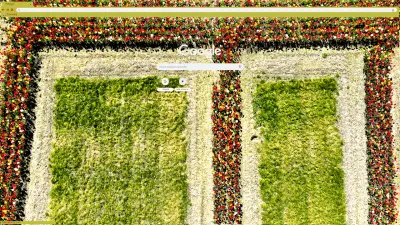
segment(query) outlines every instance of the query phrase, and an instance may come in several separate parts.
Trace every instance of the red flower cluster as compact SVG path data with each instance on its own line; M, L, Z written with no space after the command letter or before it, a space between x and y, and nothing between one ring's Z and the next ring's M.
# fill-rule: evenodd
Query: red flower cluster
M371 203L370 214L370 224L387 224L397 219L395 208L396 192L393 184L394 170L394 161L391 130L392 124L390 115L391 103L391 82L388 76L390 61L390 48L398 46L399 18L306 18L302 19L288 18L275 19L263 18L156 18L105 18L101 19L87 18L60 18L14 19L7 33L11 43L3 54L6 56L0 78L5 84L0 90L0 196L0 206L3 220L14 220L22 218L24 196L23 187L26 180L23 170L28 167L26 156L29 149L28 129L31 125L28 103L34 82L35 68L33 55L44 47L71 47L76 48L114 46L140 47L163 46L174 46L178 44L195 42L199 45L214 44L224 50L222 55L214 60L218 62L238 62L238 49L256 47L277 49L328 45L333 47L337 44L374 46L367 56L365 62L367 78L366 83L368 158ZM214 86L213 105L213 146L215 209L215 221L219 224L241 223L240 166L241 162L240 117L241 119L240 77L238 72L228 71L221 71L220 83ZM36 5L107 5L130 6L132 1L98 1L88 0L66 1L39 0ZM137 6L204 6L202 2L174 1L146 1L137 1ZM262 6L266 4L283 5L274 1L250 1L238 3L227 1L217 1L214 5L247 5ZM305 5L347 5L336 1L311 1L305 0L287 4L292 6ZM394 5L392 0L387 0L372 4L390 6ZM366 6L376 2L371 0L352 4Z
M367 122L366 129L367 143L369 188L370 202L370 224L391 224L396 221L398 214L396 207L397 193L395 186L395 157L393 151L392 118L390 112L392 105L392 82L388 72L391 70L391 56L392 52L383 45L379 46L374 46L365 57L365 72L366 76L365 87L367 109L366 116Z
M384 6L397 6L396 1L385 0L378 2L370 0L364 1L348 1L326 0L299 0L285 1L281 1L273 0L275 1L259 0L249 0L241 1L227 0L222 1L217 1L217 6L246 7L319 7L317 6L326 7L361 7Z
M213 126L213 155L214 177L214 202L215 208L214 215L214 219L217 224L233 224L231 223L241 224L242 210L240 187L241 144L240 134L241 130L241 124L240 120L242 116L241 111L241 100L240 73L231 71L221 71L219 85L214 87L213 96L213 112L212 116ZM225 51L215 60L219 63L232 63L238 60L238 52L233 53L229 48Z
M304 47L331 46L347 44L361 44L365 45L378 44L384 44L388 46L394 46L398 45L399 18L377 18L373 19L369 18L273 18L269 19L263 18L231 18L221 18L217 20L218 28L215 32L216 41L231 42L239 42L241 47L252 47L255 45L265 44L263 47L282 48Z
M144 0L134 1L134 2L126 0L103 0L101 1L91 0L37 0L33 2L37 6L48 6L52 5L61 6L109 6L132 7L189 7L193 6L200 7L214 6L223 7L266 7L319 7L317 6L326 7L361 7L384 6L388 7L390 6L395 7L399 5L396 1L388 0L376 1L372 0L360 1L349 1L327 0L300 0L284 1L250 0L218 0L210 2L208 1L205 2L197 0L192 1L178 0L173 1L169 0L150 1Z
M26 165L24 155L26 140L26 131L28 106L27 105L30 78L29 74L30 72L29 59L31 59L31 50L23 47L11 48L9 47L5 52L4 70L1 74L0 78L4 85L0 90L1 95L0 104L0 113L1 117L0 124L0 163L1 205L1 219L8 219L19 218L17 215L19 205L24 201L20 193L22 174Z

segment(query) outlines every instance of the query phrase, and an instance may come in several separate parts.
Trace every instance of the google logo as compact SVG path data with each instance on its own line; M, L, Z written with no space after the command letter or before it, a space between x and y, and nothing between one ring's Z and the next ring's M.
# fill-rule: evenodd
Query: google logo
M188 48L188 45L184 44L182 44L178 49L178 54L184 56L193 55L202 55L207 57L211 59L212 55L217 55L217 56L221 55L221 49L217 48L213 45L212 48L207 49L195 48Z

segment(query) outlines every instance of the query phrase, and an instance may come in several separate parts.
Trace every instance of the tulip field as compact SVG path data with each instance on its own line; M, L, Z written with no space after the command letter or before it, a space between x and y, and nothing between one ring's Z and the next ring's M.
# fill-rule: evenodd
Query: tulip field
M160 87L160 75L136 78L109 79L105 70L99 72L102 78L84 78L79 75L54 80L55 106L54 111L45 111L53 121L54 127L46 138L52 142L51 156L34 162L44 163L51 176L50 206L41 213L58 224L240 224L253 225L252 221L244 220L251 207L242 201L249 194L243 192L249 180L255 179L242 176L243 154L247 151L245 142L259 141L258 153L254 153L254 158L259 157L260 195L262 206L260 224L351 224L346 219L345 182L341 165L343 159L342 139L336 127L338 78L267 80L260 82L252 94L254 101L244 105L242 71L218 71L217 81L205 81L197 91L207 97L207 101L193 94L200 103L196 106L184 93L158 93L155 88ZM27 188L34 171L29 171L35 134L40 129L35 126L38 93L53 93L38 91L38 82L51 78L41 76L42 63L40 53L52 50L79 51L83 49L101 51L111 48L116 51L154 50L158 52L176 50L182 43L198 48L217 47L222 53L209 60L215 63L240 63L243 50L276 52L289 50L329 48L344 51L355 49L362 51L363 56L358 63L362 65L361 101L366 104L361 110L363 125L366 182L368 201L365 222L374 225L395 224L398 220L398 192L395 180L398 170L395 159L394 137L393 94L392 71L394 67L392 60L399 45L400 19L387 17L369 18L202 18L180 17L174 18L141 17L137 18L11 18L3 29L7 42L1 52L2 61L0 72L0 202L1 221L25 220ZM139 1L33 0L35 6L70 6L224 7L229 6L252 7L317 7L321 6L398 7L399 3L391 0L341 1L334 0L268 1ZM243 133L244 122L252 113L261 135ZM187 155L204 163L196 173L190 171ZM195 115L199 120L191 132L187 125L188 115ZM200 177L198 186L211 188L194 188L193 175ZM43 189L43 183L32 185L37 191ZM130 69L135 71L150 65L143 64ZM344 84L351 83L347 77L339 79ZM190 149L196 149L197 144L203 147L194 154ZM188 215L199 215L188 222ZM339 88L353 88L350 84ZM203 134L200 138L189 134ZM51 64L62 63L54 59ZM329 61L329 53L323 57ZM202 115L195 114L201 108ZM346 68L352 65L343 63ZM100 60L98 66L104 66Z

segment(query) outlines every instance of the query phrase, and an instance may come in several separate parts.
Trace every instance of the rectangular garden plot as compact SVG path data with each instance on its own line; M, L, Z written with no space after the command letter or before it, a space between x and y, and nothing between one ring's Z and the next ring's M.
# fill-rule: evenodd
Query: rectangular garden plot
M261 127L263 140L259 147L260 157L259 171L261 175L260 187L263 202L262 213L263 224L345 224L345 203L344 182L342 164L342 143L338 130L335 125L337 120L336 107L337 84L335 78L316 79L281 81L263 81L258 84L254 97L254 108L257 126Z
M50 210L50 219L55 220L57 224L184 224L188 203L186 168L186 153L187 143L185 135L185 120L188 101L185 93L157 93L156 88L161 85L156 76L138 79L97 79L65 78L57 80L55 86L56 96L55 123L56 137L50 159L52 179Z

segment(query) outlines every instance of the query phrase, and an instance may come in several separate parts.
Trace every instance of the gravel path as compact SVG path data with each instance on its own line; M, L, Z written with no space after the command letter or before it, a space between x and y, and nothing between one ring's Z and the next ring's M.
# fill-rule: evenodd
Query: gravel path
M46 221L47 219L46 213L49 205L50 200L51 178L49 168L49 156L52 146L52 140L54 140L55 136L53 125L53 112L55 104L55 94L53 86L53 80L47 80L43 79L38 82L39 92L36 97L37 106L34 111L36 116L35 125L35 131L33 136L33 140L31 152L31 159L29 168L30 172L30 181L27 186L28 192L25 208L25 220L30 221Z
M191 202L196 202L197 206L192 208L189 218L188 224L199 225L204 225L213 224L214 203L213 186L213 172L214 174L212 163L212 122L211 118L212 108L212 83L217 81L219 77L218 72L205 72L208 74L200 74L199 76L195 76L196 81L192 83L197 87L193 88L192 104L193 108L190 108L188 118L192 120L194 127L191 131L191 137L196 137L191 139L191 153L188 157L188 162L191 162L191 167L189 171L190 182L192 194L192 198L197 200Z
M48 209L50 198L49 194L51 189L51 176L49 170L49 156L51 149L51 143L55 136L53 124L53 112L55 105L54 81L58 78L78 75L89 78L99 77L118 78L128 78L143 77L151 75L156 75L161 77L166 74L175 77L183 76L188 78L188 86L193 90L188 94L189 106L186 135L188 139L188 157L187 161L189 190L191 204L187 219L189 224L198 225L211 224L213 219L213 205L212 178L213 174L212 161L211 101L212 91L212 82L218 79L218 72L162 71L156 70L156 64L162 62L168 63L211 62L211 60L191 57L184 58L171 51L165 52L148 51L128 52L118 52L110 51L106 53L101 51L89 52L84 51L76 52L64 50L52 50L40 53L42 65L40 73L39 90L37 97L37 106L35 110L36 116L34 137L30 167L30 181L28 185L28 194L25 209L25 220L47 220L46 213Z
M5 46L6 42L7 42L6 35L5 31L1 30L7 27L8 25L9 24L5 22L4 18L0 18L0 45L1 48ZM0 5L1 7L1 2Z
M364 64L363 59L363 54L349 56L347 64L348 73L344 73L340 80L340 88L338 101L340 114L339 123L339 130L344 141L343 149L344 153L344 161L345 183L347 210L347 224L364 225L368 224L368 219L369 205L368 207L369 196L367 191L368 187L367 163L367 156L366 152L367 148L367 141L365 133L365 111L366 107L365 102L365 93L363 68Z
M400 170L399 172L400 164L400 127L400 47L395 50L395 55L392 62L394 67L391 75L393 83L393 98L392 96L393 104L392 112L393 124L394 146L395 151L395 155L397 159L397 163L396 164L397 168L396 185L398 192L400 187ZM400 204L397 203L398 213L400 210ZM400 225L400 219L398 219L396 224Z
M5 33L2 29L6 28L9 25L5 22L4 18L0 18L0 51L1 51L5 48L6 44L6 37ZM3 69L3 59L6 57L2 56L1 55L0 64L0 73ZM0 92L3 91L3 85L0 85ZM1 2L0 4L1 6ZM1 84L1 80L0 82Z
M247 72L247 68L251 66L247 61L248 57L253 57L244 55L242 58L242 62L245 66L245 70L241 73L242 97L242 111L244 116L241 123L242 125L242 153L241 176L243 212L243 225L257 225L261 224L261 216L262 208L261 210L262 201L259 184L261 178L258 172L258 166L260 159L257 153L257 146L260 142L261 138L259 130L255 129L255 120L252 105L252 95L254 91L254 84L253 79L256 74L252 72ZM251 140L252 135L256 135L258 138Z
M252 104L252 94L255 90L257 80L264 79L276 79L279 75L280 79L291 79L314 78L340 74L339 82L338 113L340 117L338 124L341 137L344 141L343 152L343 167L345 174L345 185L347 212L346 219L348 225L367 225L368 205L366 158L365 117L363 61L363 53L358 51L337 51L324 49L323 51L309 50L301 50L290 52L271 52L251 54L243 52L241 60L246 69L242 72L243 102L243 111L244 117L242 122L243 128L242 136L243 154L241 173L242 182L243 206L243 225L257 225L261 224L262 203L259 186L260 176L258 172L258 165L259 157L256 149L261 140L259 132L254 126L254 122ZM327 53L327 58L322 58L322 52ZM252 141L250 140L253 135L259 136Z

